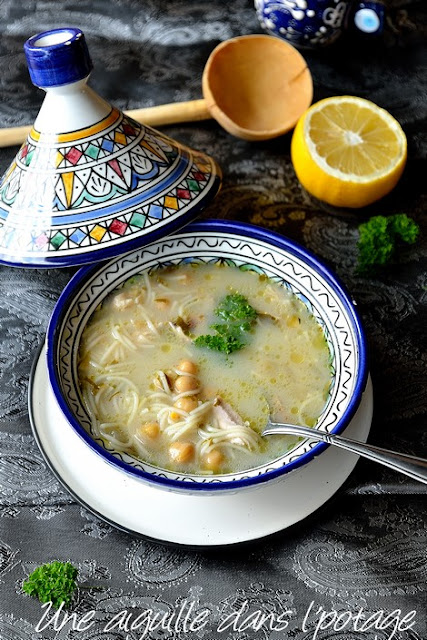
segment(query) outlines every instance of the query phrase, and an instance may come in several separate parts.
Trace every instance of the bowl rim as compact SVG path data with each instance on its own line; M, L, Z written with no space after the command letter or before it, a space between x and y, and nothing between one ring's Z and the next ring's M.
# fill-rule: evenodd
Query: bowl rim
M68 310L70 300L76 296L84 283L98 271L101 272L110 262L103 262L82 267L71 279L60 295L50 318L46 339L46 357L49 380L56 400L68 423L87 445L107 462L152 484L165 488L204 493L219 491L235 490L245 487L255 486L281 477L292 471L301 467L317 456L329 446L326 442L316 443L312 448L295 459L278 468L266 471L256 476L237 479L216 481L209 475L209 483L203 475L200 482L154 475L142 469L132 467L122 460L117 458L92 439L73 414L61 390L61 382L56 360L57 342L62 325L62 321ZM354 331L359 355L359 367L356 373L353 393L343 415L330 433L339 434L346 428L357 410L368 379L368 358L365 332L349 292L337 276L316 256L312 252L293 240L272 231L245 222L216 219L207 219L189 224L179 232L172 234L174 238L181 234L211 232L220 233L233 233L270 244L302 260L317 271L339 297ZM165 239L173 237L167 235ZM156 244L157 240L150 244Z

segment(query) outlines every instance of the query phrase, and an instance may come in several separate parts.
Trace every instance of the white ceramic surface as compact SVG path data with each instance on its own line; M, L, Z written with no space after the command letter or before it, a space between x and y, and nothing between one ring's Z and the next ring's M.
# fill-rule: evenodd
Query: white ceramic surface
M111 111L111 105L91 89L87 84L88 77L70 85L46 88L46 95L34 124L34 129L40 132L56 134L63 131L65 125L68 131L75 131L92 125L107 117Z
M178 493L155 487L138 478L123 473L91 450L68 425L57 404L49 385L43 349L34 368L29 393L29 404L33 430L42 453L59 479L76 498L90 510L117 527L164 542L195 546L229 545L258 539L285 529L303 520L330 499L346 480L356 464L357 457L331 446L315 459L274 482L233 493L206 494L200 495ZM349 437L365 442L370 430L373 408L372 384L369 380L359 408L344 433Z

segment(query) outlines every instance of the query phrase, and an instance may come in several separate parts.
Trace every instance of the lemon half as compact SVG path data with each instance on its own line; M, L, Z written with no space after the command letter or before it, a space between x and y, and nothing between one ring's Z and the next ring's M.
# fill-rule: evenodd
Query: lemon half
M406 136L397 120L386 111L370 101L358 97L348 96L339 96L322 100L311 106L299 119L292 138L291 147L291 158L297 177L307 191L319 199L335 206L357 208L365 206L381 198L392 190L401 176L406 162L407 152Z

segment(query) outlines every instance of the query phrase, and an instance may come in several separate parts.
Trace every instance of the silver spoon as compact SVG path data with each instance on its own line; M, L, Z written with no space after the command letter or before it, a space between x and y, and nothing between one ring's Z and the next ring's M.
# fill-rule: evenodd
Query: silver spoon
M272 422L270 418L261 435L263 436L281 434L296 435L328 443L379 463L394 470L405 474L414 479L423 483L427 484L427 459L400 453L357 441L334 434L330 434L307 427L289 424Z

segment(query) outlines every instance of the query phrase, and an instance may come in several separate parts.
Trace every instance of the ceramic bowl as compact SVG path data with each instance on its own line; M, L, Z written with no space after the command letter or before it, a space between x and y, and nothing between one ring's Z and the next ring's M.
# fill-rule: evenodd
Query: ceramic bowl
M263 273L294 293L309 309L323 328L328 342L333 370L333 382L326 405L315 427L330 433L340 433L346 428L358 407L367 379L367 367L365 341L360 321L349 296L333 274L314 256L302 247L280 235L249 225L236 222L210 220L192 224L180 232L97 266L85 267L74 276L60 297L52 315L47 334L47 361L50 384L60 408L68 423L87 445L106 461L122 471L157 486L180 491L206 494L258 486L282 477L295 469L302 467L324 451L327 445L302 439L292 450L267 464L239 473L210 476L200 476L178 473L154 467L131 456L111 450L94 434L80 394L77 375L77 359L79 342L86 324L94 311L110 292L136 274L167 264L177 264L193 260L207 262L224 261Z

